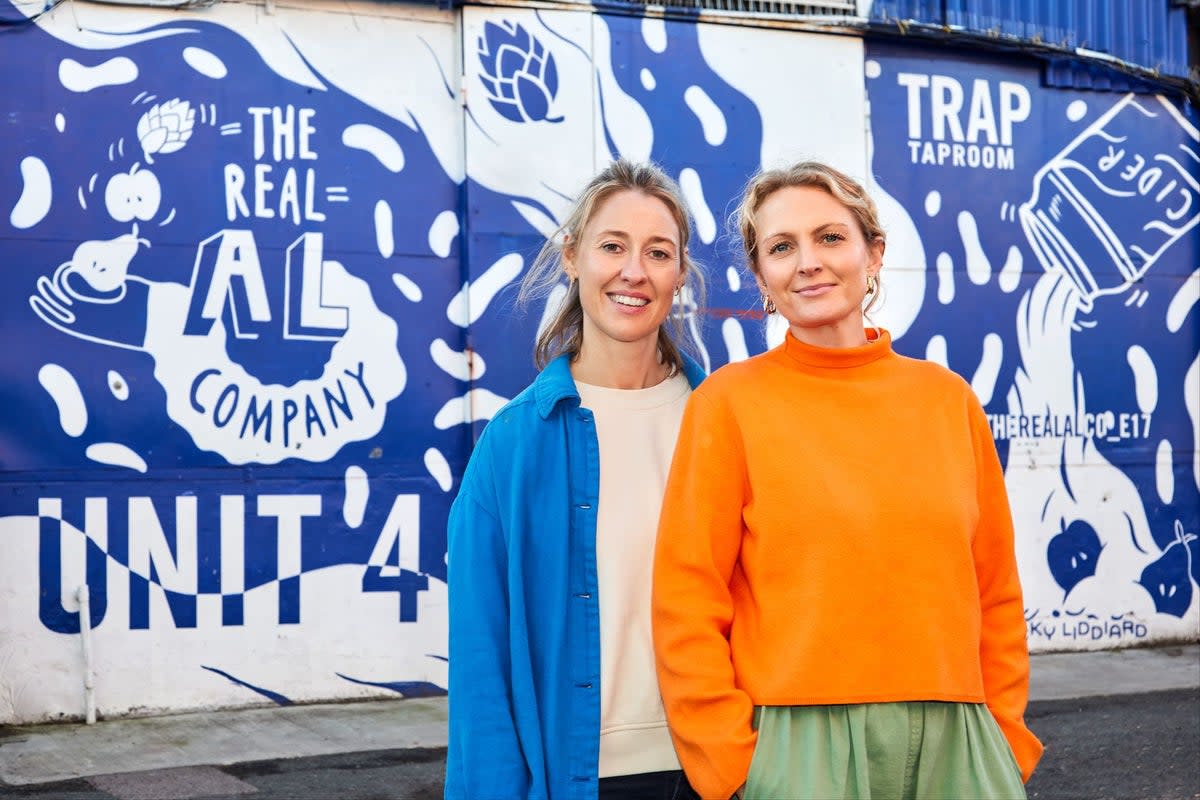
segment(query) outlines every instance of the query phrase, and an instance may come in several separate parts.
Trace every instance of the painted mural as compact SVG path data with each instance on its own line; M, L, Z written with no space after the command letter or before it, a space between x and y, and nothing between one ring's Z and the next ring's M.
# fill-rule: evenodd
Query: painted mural
M466 380L465 322L445 310L461 300L459 187L463 180L454 145L457 108L447 80L454 20L437 15L375 20L376 52L389 40L406 46L388 58L364 52L414 81L406 95L373 103L380 87L346 87L367 63L331 53L325 33L353 34L358 20L323 8L258 25L242 8L192 18L88 7L81 28L57 11L24 29L6 31L0 59L5 74L44 74L45 82L4 93L5 114L22 121L0 132L3 222L6 415L2 442L0 719L35 719L76 712L81 698L78 586L89 586L99 711L113 713L371 695L441 693L445 684L445 521L454 480L470 449L462 403Z
M969 380L986 409L1003 460L1018 531L1017 544L1031 648L1052 649L1123 646L1161 637L1197 638L1200 579L1200 254L1200 138L1195 110L1159 96L1040 90L1036 69L968 56L931 65L919 52L875 44L867 49L866 72L874 135L873 173L911 211L928 260L922 287L911 281L908 318L887 322L906 331L897 349L949 365Z
M1200 228L1200 136L1194 111L1162 97L1042 90L1036 66L966 55L930 62L923 52L842 37L580 12L467 8L453 14L412 5L315 2L269 15L241 4L172 13L78 3L26 22L22 6L0 5L0 70L42 78L0 95L0 227L3 420L0 424L0 723L82 713L81 627L90 622L98 704L102 715L445 691L445 517L476 433L532 377L531 340L562 292L518 310L514 290L528 263L594 169L616 155L658 161L678 178L696 217L693 257L708 269L708 305L684 296L675 310L710 368L774 345L784 332L755 312L758 295L724 223L743 182L758 168L810 157L829 161L870 183L889 235L880 323L891 329L901 352L945 363L969 379L991 418L1013 499L1032 648L1102 648L1200 635ZM89 587L90 621L81 619L78 588Z

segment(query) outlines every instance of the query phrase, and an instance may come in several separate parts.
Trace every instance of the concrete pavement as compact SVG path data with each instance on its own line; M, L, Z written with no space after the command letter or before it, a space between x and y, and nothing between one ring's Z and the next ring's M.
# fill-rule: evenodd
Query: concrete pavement
M91 726L68 724L0 727L0 797L4 786L27 786L103 775L119 782L121 774L157 770L191 770L190 781L223 780L217 771L204 768L257 761L412 748L444 748L446 744L446 698L433 698L245 709L106 721ZM1131 694L1200 687L1200 644L1085 653L1033 655L1030 700L1038 701ZM235 785L213 785L212 790L186 796L240 794Z
M66 724L0 727L0 786L54 782L98 775L169 768L233 764L253 761L405 748L446 747L446 702L445 697L229 710L98 722L94 725Z
M1194 688L1200 686L1200 644L1084 653L1057 653L1031 656L1030 701L1040 701L1153 692L1174 689Z

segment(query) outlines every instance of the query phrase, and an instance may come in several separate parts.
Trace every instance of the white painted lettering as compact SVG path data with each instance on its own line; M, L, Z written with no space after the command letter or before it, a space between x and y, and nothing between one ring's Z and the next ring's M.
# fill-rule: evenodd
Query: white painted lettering
M299 157L303 160L317 160L317 154L311 149L310 140L311 134L315 133L315 128L311 122L316 113L314 109L306 108L302 108L299 112Z
M898 73L897 78L898 84L905 87L907 91L908 137L912 139L918 139L922 136L921 129L922 112L921 105L921 89L926 88L930 85L929 76L916 73Z
M1029 91L1024 85L1003 80L1000 84L1000 145L1009 146L1013 144L1012 130L1014 124L1028 119L1031 109L1031 99Z
M271 113L271 109L266 107L249 107L248 110L253 119L253 149L254 159L258 160L264 157L266 150L265 117Z
M947 76L933 75L931 79L931 104L932 136L938 140L946 139L946 131L949 127L949 136L956 141L963 141L964 135L958 115L962 108L964 99L962 86L958 81Z
M226 208L227 220L232 222L237 218L239 211L242 217L250 217L250 211L243 193L246 181L244 169L235 164L229 162L224 168Z
M966 135L966 140L973 143L978 141L981 133L985 136L988 144L995 145L998 139L996 124L989 82L983 79L976 79L973 84Z

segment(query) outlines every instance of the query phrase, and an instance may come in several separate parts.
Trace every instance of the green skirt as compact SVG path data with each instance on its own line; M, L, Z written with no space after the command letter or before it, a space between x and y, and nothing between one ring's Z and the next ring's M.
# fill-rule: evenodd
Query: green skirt
M899 702L870 704L758 707L754 716L758 737L744 796L747 800L854 799L897 800L945 798L949 800L1024 800L1026 796L1018 765L1008 744L986 705L942 702Z

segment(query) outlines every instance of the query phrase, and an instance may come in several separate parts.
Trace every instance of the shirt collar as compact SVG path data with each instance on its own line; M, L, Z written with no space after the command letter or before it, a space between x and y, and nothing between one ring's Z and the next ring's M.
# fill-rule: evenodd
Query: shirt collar
M572 399L578 402L579 393L570 370L570 354L565 353L556 357L546 365L536 378L533 385L536 408L543 419L547 419L557 404L563 400ZM686 354L682 354L685 376L693 389L706 377L706 373L700 365Z
M865 344L852 347L821 347L803 343L789 330L786 335L783 350L789 357L805 366L823 368L849 368L860 367L892 354L892 342L890 333L884 328L869 328L865 330L867 340Z

